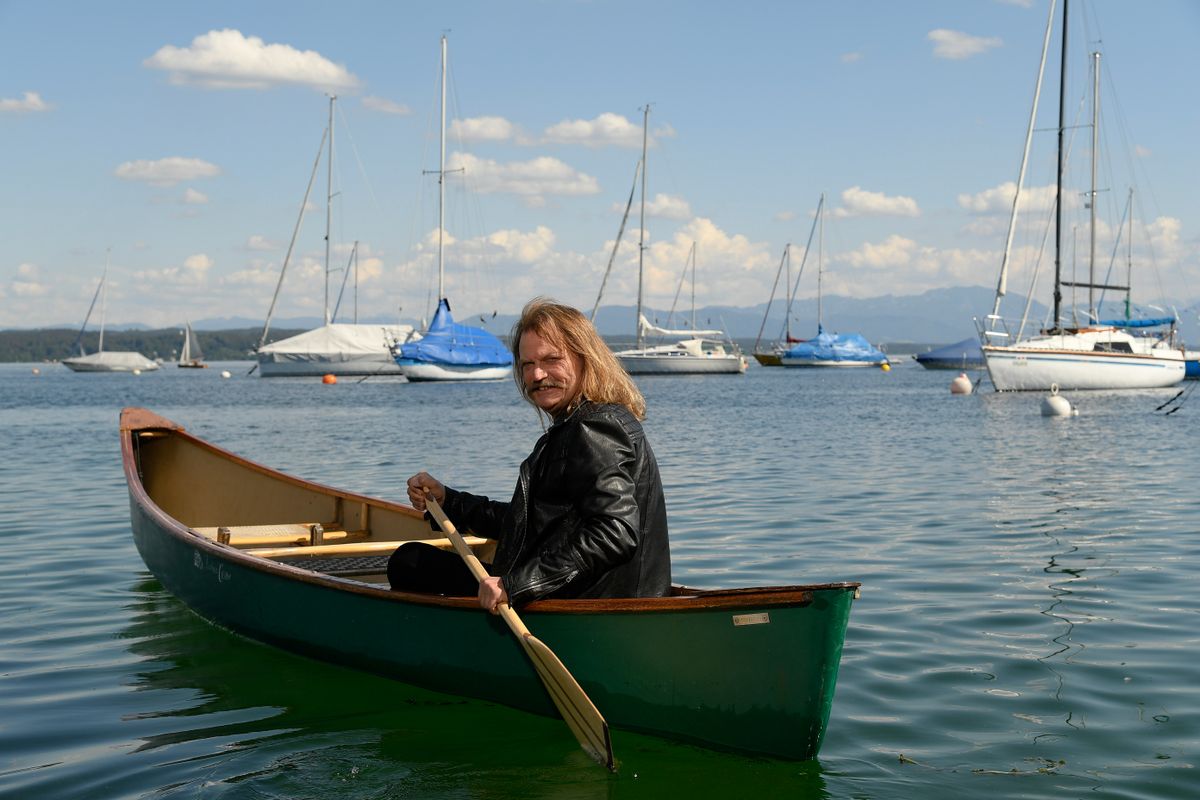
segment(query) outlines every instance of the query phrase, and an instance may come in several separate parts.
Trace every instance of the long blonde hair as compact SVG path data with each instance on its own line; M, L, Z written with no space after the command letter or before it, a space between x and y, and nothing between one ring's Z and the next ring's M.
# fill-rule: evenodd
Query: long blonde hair
M646 406L644 398L637 386L622 367L590 321L579 310L544 297L536 297L527 303L511 332L511 341L515 357L513 365L515 383L524 398L532 404L522 374L520 343L523 334L532 331L558 347L579 356L582 363L578 394L568 404L573 407L582 396L593 402L624 405L639 421L645 418Z

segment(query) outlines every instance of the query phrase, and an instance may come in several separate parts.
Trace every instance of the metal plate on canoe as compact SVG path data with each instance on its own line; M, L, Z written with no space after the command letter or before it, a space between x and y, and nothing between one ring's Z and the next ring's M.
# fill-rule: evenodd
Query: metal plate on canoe
M769 613L765 612L759 613L735 615L732 617L734 626L740 626L766 624L770 623Z

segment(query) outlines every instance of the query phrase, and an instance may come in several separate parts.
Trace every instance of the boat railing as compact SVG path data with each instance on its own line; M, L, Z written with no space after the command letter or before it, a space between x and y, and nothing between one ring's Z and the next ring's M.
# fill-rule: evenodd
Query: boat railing
M1016 339L1011 330L1009 321L995 314L989 314L982 318L975 316L974 321L980 338L981 346L1004 346L1014 344Z

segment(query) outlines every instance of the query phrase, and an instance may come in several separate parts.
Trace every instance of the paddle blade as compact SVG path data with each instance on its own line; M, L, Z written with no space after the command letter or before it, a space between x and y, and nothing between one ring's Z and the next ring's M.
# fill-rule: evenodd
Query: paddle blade
M615 770L615 765L608 725L598 710L571 674L549 647L531 634L525 633L520 639L535 669L564 720L586 753L609 770Z

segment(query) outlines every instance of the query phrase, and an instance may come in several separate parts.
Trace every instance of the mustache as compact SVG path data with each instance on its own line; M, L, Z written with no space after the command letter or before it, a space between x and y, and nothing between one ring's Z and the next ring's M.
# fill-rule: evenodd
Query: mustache
M535 382L529 386L529 391L534 391L545 388L549 388L566 389L565 385L556 381L548 379Z

